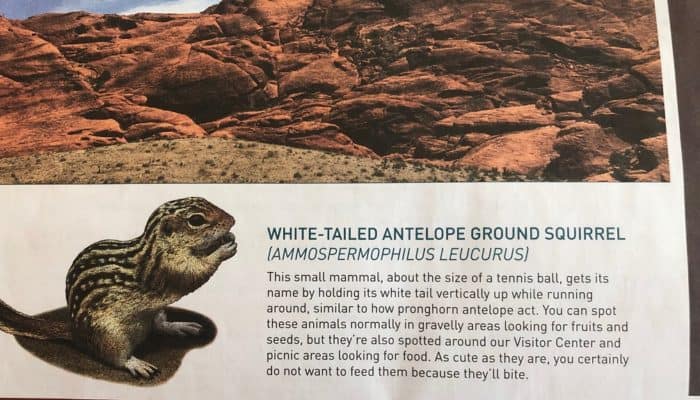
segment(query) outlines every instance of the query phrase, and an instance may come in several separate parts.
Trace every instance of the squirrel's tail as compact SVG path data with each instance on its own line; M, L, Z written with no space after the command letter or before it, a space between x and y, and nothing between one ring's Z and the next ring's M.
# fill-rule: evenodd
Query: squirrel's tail
M13 335L45 340L70 340L72 335L69 323L60 321L52 321L29 316L19 312L0 300L0 330Z

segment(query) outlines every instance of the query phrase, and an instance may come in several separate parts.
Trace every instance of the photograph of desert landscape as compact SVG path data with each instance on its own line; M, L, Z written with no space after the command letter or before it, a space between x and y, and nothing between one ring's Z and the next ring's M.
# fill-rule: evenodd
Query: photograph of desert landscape
M668 182L669 174L661 67L654 0L286 0L160 1L0 0L0 184L242 183L482 182L486 181L561 182Z

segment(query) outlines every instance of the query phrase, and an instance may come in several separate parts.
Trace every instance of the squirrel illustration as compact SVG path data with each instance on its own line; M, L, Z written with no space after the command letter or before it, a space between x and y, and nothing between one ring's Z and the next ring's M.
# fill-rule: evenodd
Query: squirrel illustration
M50 321L22 314L0 300L0 330L14 335L47 340L68 340L80 349L93 355L108 365L127 370L135 377L151 378L159 372L157 367L134 356L134 350L153 332L182 336L199 334L202 326L193 322L171 322L167 320L164 308L203 285L215 272L221 263L237 254L237 243L231 229L235 223L234 218L203 198L191 197L167 202L156 209L149 218L142 235L129 241L105 240L94 243L78 254L67 273L66 282L66 296L70 320L63 322Z

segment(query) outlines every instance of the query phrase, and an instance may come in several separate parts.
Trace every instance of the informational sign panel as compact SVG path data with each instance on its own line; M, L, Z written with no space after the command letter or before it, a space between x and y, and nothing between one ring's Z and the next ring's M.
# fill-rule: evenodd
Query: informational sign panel
M695 293L686 237L686 200L669 6L665 0L552 1L270 0L165 3L151 2L66 2L20 5L0 0L0 235L0 397L101 399L276 398L676 399L700 394L693 347Z

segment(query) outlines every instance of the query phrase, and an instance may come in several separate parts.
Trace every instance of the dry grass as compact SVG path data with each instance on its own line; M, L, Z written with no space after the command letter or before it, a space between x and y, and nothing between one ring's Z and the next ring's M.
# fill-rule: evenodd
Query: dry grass
M358 183L381 182L443 182L527 180L526 177L495 171L480 171L469 168L441 168L420 164L409 163L399 160L377 160L247 141L209 138L154 141L120 145L68 152L45 153L33 155L0 159L0 184L84 184L155 183Z

